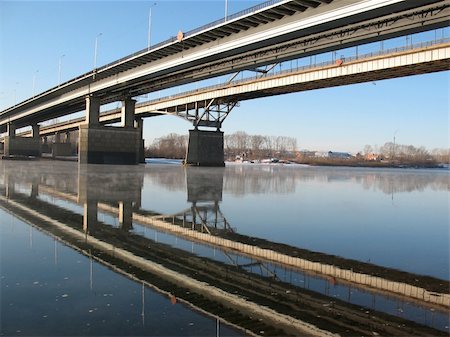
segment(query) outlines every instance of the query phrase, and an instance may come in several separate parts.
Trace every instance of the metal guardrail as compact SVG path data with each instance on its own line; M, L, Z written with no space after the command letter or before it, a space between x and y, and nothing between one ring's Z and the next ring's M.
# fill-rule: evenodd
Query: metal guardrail
M219 25L227 22L256 12L260 10L271 6L286 0L270 0L255 6L251 7L228 16L214 21L194 29L188 31L184 33L184 39L194 35L199 32ZM177 36L173 36L154 45L150 46L150 48L145 48L141 50L114 61L103 66L97 69L97 71L107 68L133 57L153 51L167 44L177 41Z
M167 100L190 95L189 94L206 92L215 89L224 89L235 85L253 81L258 79L275 77L280 75L313 69L316 69L331 66L336 64L336 60L332 61L327 61L310 65L293 68L265 74L263 75L252 76L242 79L224 83L213 85L187 91L177 94L167 96L137 104L137 106L143 106L156 103ZM450 42L450 38L444 38L436 40L429 41L406 46L393 48L349 57L337 58L345 62L349 62L364 59L411 50L425 48L432 46Z

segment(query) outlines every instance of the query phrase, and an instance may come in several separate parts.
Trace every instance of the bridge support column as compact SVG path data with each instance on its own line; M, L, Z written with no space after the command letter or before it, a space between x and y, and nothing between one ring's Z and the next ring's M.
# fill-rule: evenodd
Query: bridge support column
M97 97L93 95L88 95L86 98L86 124L91 126L95 126L99 125L100 103L100 99Z
M36 199L38 197L39 193L39 187L38 182L33 182L31 188L30 197L34 199Z
M139 132L138 145L138 150L137 148L138 154L138 162L141 163L145 163L145 145L143 135L143 118L139 118L135 120L135 127L138 131Z
M15 183L14 178L10 175L9 174L5 176L5 196L7 199L12 198L15 193Z
M40 125L38 124L33 124L32 127L32 137L34 141L34 146L37 148L32 150L33 151L35 150L37 154L36 156L40 157L42 154L41 144L40 137Z
M98 205L96 201L91 201L89 200L84 203L83 224L83 229L85 233L87 233L90 227L92 229L96 224L98 220Z
M79 163L84 164L90 163L97 164L138 164L138 159L137 146L139 135L139 131L135 129L133 124L134 116L134 105L135 101L128 99L123 102L123 113L122 124L125 127L119 127L103 126L99 124L99 120L100 100L91 95L86 98L86 120L85 124L81 125L79 131Z
M70 133L66 131L66 138L65 142L61 141L61 134L59 133L58 132L55 136L55 140L52 145L52 157L63 156L70 156L72 153L72 149L70 141Z
M221 167L225 166L224 159L224 141L223 132L219 131L207 131L195 129L193 130L189 130L189 138L188 151L186 160L186 164L201 166L217 166Z
M15 138L15 136L16 128L14 124L10 123L8 123L7 126L7 136L11 138Z
M121 224L121 228L128 231L132 229L132 216L133 210L131 201L121 201L123 202L119 202L119 223Z
M28 156L41 157L41 146L40 142L39 133L40 128L38 124L32 124L32 137L16 137L15 133L16 129L13 124L9 123L7 131L7 135L4 140L4 152L5 156Z
M41 152L44 153L51 153L51 147L48 142L48 137L46 136L44 136L42 140L41 147Z
M124 127L134 127L134 119L135 105L136 101L128 98L123 101L122 100L121 119L121 126Z

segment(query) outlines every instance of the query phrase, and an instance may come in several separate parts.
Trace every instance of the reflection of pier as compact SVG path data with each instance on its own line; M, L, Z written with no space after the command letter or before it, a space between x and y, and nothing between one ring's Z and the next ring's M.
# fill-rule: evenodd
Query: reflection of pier
M436 335L440 333L394 317L387 318L382 314L370 311L370 315L361 314L361 309L347 303L310 292L288 283L282 282L265 267L266 260L328 276L332 266L337 273L336 280L368 285L379 290L395 281L366 274L366 279L357 271L361 266L355 261L346 260L347 265L354 267L355 272L321 262L306 259L281 252L281 245L243 236L233 231L220 210L219 203L222 199L222 174L217 170L217 176L207 182L204 189L192 189L192 184L200 186L197 173L202 172L192 168L186 171L188 186L188 200L194 204L186 211L171 215L163 215L139 209L143 176L135 173L121 172L131 178L126 185L115 175L101 174L104 178L103 184L109 186L108 190L98 190L93 172L81 169L78 175L78 186L65 186L62 191L49 186L42 177L31 177L29 192L25 195L14 172L5 173L3 195L0 199L2 206L38 227L65 240L81 251L92 251L99 260L124 272L133 274L143 281L160 282L157 286L180 296L195 304L199 297L210 299L207 304L198 304L203 310L231 315L232 308L237 308L242 315L248 315L291 334L323 334L322 329L337 332L349 329L356 334L369 334L368 327L382 334L395 335L411 335L415 333ZM135 222L192 240L222 248L230 257L232 265L200 257L129 232ZM57 206L37 197L46 194L81 205L84 210L81 214ZM251 265L233 260L233 255L237 253L257 259L257 268L266 269L259 275L245 271ZM120 227L111 227L98 220L98 211L107 212L118 216ZM403 291L403 295L416 297L405 292L415 288L407 284L404 289L385 289L392 293ZM374 285L367 284L369 279L378 280ZM416 298L424 304L428 298ZM303 266L296 265L294 261L303 261ZM336 317L345 318L345 323L340 322ZM218 310L218 305L227 308ZM333 258L325 255L325 260ZM407 275L412 279L417 275ZM193 293L187 297L186 291ZM383 327L388 322L389 328ZM401 328L393 327L404 324ZM315 316L324 317L318 320Z
M313 252L290 246L238 234L233 229L220 209L219 203L222 199L224 169L220 168L207 172L200 168L186 168L186 176L188 199L193 204L189 209L173 214L163 214L139 209L143 176L135 173L120 172L109 176L106 168L97 167L95 173L82 168L78 172L78 182L77 193L63 193L44 185L32 184L31 194L36 195L38 189L55 197L78 203L84 206L83 227L85 231L97 221L97 213L101 211L116 215L123 230L130 230L134 222L194 241L223 249L233 253L243 254L253 259L275 263L327 277L343 282L349 282L354 285L368 287L368 289L404 296L422 303L426 303L446 307L450 306L450 297L448 293L448 281L440 280L430 277L407 273L366 263ZM14 175L9 174L5 176L6 191L14 189ZM102 186L109 186L98 189L98 173L103 177ZM34 180L42 181L46 179L34 177Z

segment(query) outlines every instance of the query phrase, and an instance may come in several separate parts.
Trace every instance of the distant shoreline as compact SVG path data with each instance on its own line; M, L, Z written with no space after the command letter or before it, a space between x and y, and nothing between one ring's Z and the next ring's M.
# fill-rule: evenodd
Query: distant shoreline
M326 166L349 167L356 167L379 168L412 168L421 169L425 168L430 169L442 169L446 168L445 164L427 163L394 163L374 161L375 162L363 161L341 160L327 160L329 161L322 160L318 161L314 160L315 161L291 161L298 164L303 164L313 166Z
M338 167L374 168L388 168L411 169L449 169L450 167L448 163L424 162L407 162L409 163L401 162L375 161L371 161L348 159L313 158L308 160L282 159L270 162L262 162L258 160L232 161L226 161L226 163L243 163L254 164L265 163L270 165L283 164L295 164L311 166Z

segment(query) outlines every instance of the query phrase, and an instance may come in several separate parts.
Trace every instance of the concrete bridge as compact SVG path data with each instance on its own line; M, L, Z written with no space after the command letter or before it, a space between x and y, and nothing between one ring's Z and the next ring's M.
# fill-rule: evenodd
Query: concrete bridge
M142 122L138 115L133 97L154 91L242 70L255 70L259 67L279 62L413 33L448 26L450 4L448 0L419 0L415 1L395 0L378 1L374 0L307 0L281 0L273 1L192 31L178 34L178 39L172 38L159 44L87 73L5 110L0 113L0 132L7 132L5 139L5 155L39 155L39 123L48 120L84 110L86 116L79 128L79 163L116 163L133 164L139 162L142 143ZM224 113L219 109L216 120L206 120L199 116L198 108L210 110L212 102L199 107L197 102L194 116L185 111L184 116L196 122L191 133L187 162L200 165L223 165L223 134L219 131L198 130L198 126L219 128L230 107ZM122 101L120 117L121 127L105 127L100 122L100 105L116 101ZM32 125L33 137L23 138L15 136L15 129ZM273 87L263 95L282 93L284 89L278 90ZM389 75L389 70L380 70L386 78L406 75ZM293 83L289 92L299 90ZM242 91L235 96L246 96ZM178 107L178 103L172 103L171 107ZM247 86L247 93L253 91Z
M405 76L422 74L450 69L450 44L448 39L443 39L410 46L339 59L318 65L306 66L229 82L219 85L203 88L142 103L135 106L135 118L140 121L139 129L142 133L142 118L164 115L173 115L190 121L196 128L200 126L215 127L218 131L225 119L238 102L246 100L269 96L316 89ZM57 139L53 145L53 151L56 156L67 154L71 148L67 143L71 138L66 136L66 144L60 142L60 134L67 134L78 129L86 122L83 117L40 128L40 138L55 135ZM117 123L121 121L121 109L115 109L100 113L99 120L102 125ZM21 137L32 137L32 131L17 134ZM140 161L143 162L143 144L139 144ZM201 163L206 163L210 154L203 159ZM195 163L191 159L188 163Z

